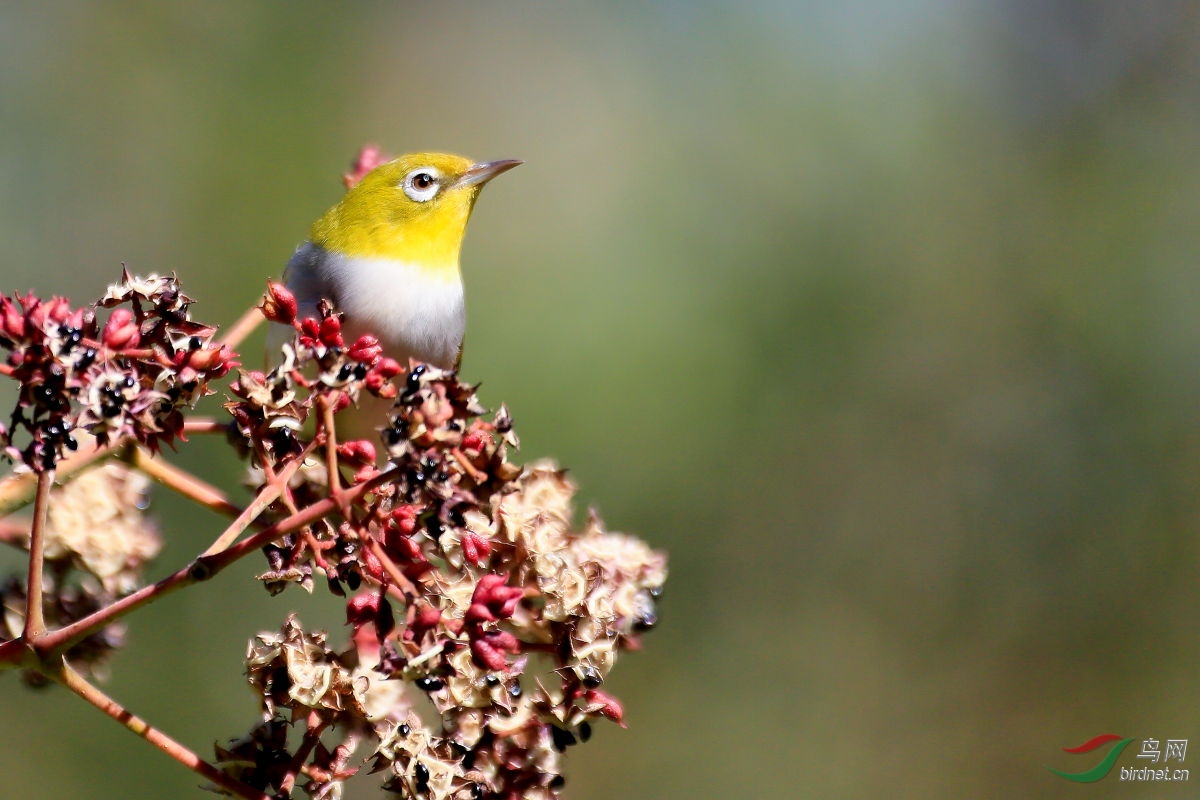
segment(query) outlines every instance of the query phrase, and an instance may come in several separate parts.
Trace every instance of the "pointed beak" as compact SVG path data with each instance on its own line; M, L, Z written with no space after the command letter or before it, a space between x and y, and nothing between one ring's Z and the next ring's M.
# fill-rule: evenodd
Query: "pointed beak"
M478 185L483 185L498 175L524 163L523 161L515 159L506 159L472 165L459 179L455 185L459 187Z

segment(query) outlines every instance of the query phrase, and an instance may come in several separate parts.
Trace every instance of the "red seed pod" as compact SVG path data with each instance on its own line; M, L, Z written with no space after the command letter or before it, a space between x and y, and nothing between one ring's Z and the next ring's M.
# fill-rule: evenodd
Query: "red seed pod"
M464 435L462 445L463 450L474 452L482 452L490 440L490 435L488 431L476 422Z
M356 628L374 620L379 608L380 595L376 592L361 592L348 600L346 606L346 623Z
M140 333L133 312L125 308L118 307L113 310L102 332L102 341L105 346L115 350L136 347L140 340Z
M471 604L464 618L469 622L493 621L511 616L518 602L524 595L524 590L520 587L510 587L505 585L505 575L487 574L480 577L472 596Z
M587 711L598 713L615 722L622 727L626 727L623 721L624 712L622 706L616 698L600 690L592 689L584 692L583 697L587 704Z
M300 330L302 334L315 340L319 337L321 324L319 320L313 317L307 317L300 321Z
M372 365L381 357L383 349L376 337L368 334L359 337L350 347L348 351L349 357L356 361Z
M335 317L325 317L320 323L318 337L321 343L329 347L344 347L344 342L341 332L341 322L339 318Z
M375 464L376 454L374 445L369 440L353 440L345 442L338 446L338 452L341 457L354 464Z
M360 561L361 567L365 574L374 580L381 583L384 582L385 578L383 567L379 560L371 550L367 549L362 552L362 557Z
M71 307L67 298L56 296L42 306L43 311L46 320L53 324L58 325L63 324L71 313Z
M370 466L364 466L353 475L352 480L353 484L360 484L371 480L380 474L380 470L371 464Z
M189 351L185 361L186 365L198 370L210 370L215 368L224 363L226 355L223 348L205 348Z
M414 505L400 505L392 510L391 515L392 520L395 522L400 533L406 536L410 536L416 531L419 508Z
M491 549L490 539L468 531L463 534L461 539L464 559L473 566L479 566L481 562L487 558Z
M403 367L395 359L384 357L377 362L374 366L373 371L376 372L386 379L394 377L403 371Z
M471 653L476 664L482 668L494 671L501 671L507 668L505 653L517 654L522 650L519 640L511 633L504 631L494 630L472 638L470 643Z
M268 292L264 295L262 303L259 307L267 319L271 321L294 326L298 312L298 304L294 295L286 286L278 282L268 281Z
M17 305L7 297L0 297L0 317L2 321L3 331L6 336L12 339L19 339L24 337L26 322L26 315L18 309Z
M405 633L405 638L412 640L417 640L423 637L425 633L436 628L442 621L442 613L438 609L425 605L418 610L408 624Z
M387 385L386 379L381 376L377 372L371 371L364 377L363 384L364 388L370 392L377 394Z

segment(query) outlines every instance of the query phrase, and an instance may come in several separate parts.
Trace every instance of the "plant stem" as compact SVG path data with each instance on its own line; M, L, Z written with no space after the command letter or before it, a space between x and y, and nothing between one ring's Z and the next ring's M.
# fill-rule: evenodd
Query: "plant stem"
M291 460L259 491L251 502L216 540L202 553L201 558L211 556L228 548L246 528L250 526L280 495L286 488L288 483L297 470L301 467L315 443L312 443L307 450Z
M371 539L368 544L369 551L379 560L382 567L395 586L406 595L404 598L406 602L411 602L411 599L420 595L416 587L403 573L386 553L379 542Z
M247 310L231 327L219 343L236 350L240 345L265 319L259 307L255 306Z
M221 569L245 555L285 535L315 522L338 510L341 505L338 498L326 497L252 536L220 552L203 558L204 562L217 569ZM388 481L393 480L399 471L397 467L392 467L366 482L352 487L343 491L341 500L349 504L368 492Z
M285 792L291 792L295 784L296 776L300 773L305 762L312 751L320 742L321 732L326 728L326 723L321 722L318 715L314 712L309 717L306 732L302 741L291 761L286 774L279 784L279 788Z
M229 429L228 424L211 418L202 418L198 417L184 420L183 431L186 434L225 434Z
M45 528L49 507L49 492L54 482L55 476L54 469L37 473L36 495L34 513L30 536L26 607L23 634L23 638L28 642L33 642L46 634L43 604L43 595Z
M311 524L338 510L340 505L335 499L327 497L239 542L219 551L200 556L191 563L156 583L142 588L71 624L46 634L35 642L30 642L44 659L47 655L63 652L86 637L148 603L187 586L210 578L244 556L281 537ZM393 467L369 481L346 490L344 496L349 503L387 481L394 479L397 469ZM10 644L0 644L0 654Z
M330 491L336 495L340 490L340 478L337 449L337 440L334 422L334 414L332 405L321 395L317 399L321 414L321 424L325 437L325 453L327 470L329 474L328 481Z
M24 472L17 474L11 474L0 480L0 516L4 516L17 510L33 501L37 490L38 474L31 472ZM59 482L63 483L94 464L98 460L108 457L125 444L126 440L122 439L103 446L96 445L59 462L55 471Z
M228 500L224 493L188 472L163 460L154 457L138 446L132 445L125 451L125 460L134 468L142 472L160 484L218 513L235 517L242 513L242 509Z
M486 481L487 476L476 468L462 450L456 447L451 450L451 454L463 470L477 485L482 486Z
M271 800L269 796L231 777L197 756L194 752L125 708L79 674L64 659L61 669L49 673L50 676L133 733L151 743L163 752L189 769L201 775L226 790L246 800Z

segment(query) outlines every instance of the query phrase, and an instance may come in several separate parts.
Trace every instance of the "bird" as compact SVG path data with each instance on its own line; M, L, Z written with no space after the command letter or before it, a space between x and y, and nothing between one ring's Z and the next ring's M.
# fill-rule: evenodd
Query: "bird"
M312 224L307 241L300 244L284 269L284 284L296 297L300 317L318 316L317 307L323 297L342 315L342 327L348 343L365 334L375 335L387 356L403 364L410 359L447 370L459 368L466 321L460 254L467 223L484 184L524 162L513 158L479 163L450 153L421 152L404 155L380 164L366 174Z

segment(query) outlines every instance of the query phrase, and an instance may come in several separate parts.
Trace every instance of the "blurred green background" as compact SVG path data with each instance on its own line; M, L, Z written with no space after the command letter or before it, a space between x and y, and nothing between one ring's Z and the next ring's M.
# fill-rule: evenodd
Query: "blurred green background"
M498 4L205 1L201 3L75 2L0 7L0 232L5 248L2 288L95 298L126 262L134 272L178 271L200 318L227 324L257 299L317 215L340 195L339 176L361 143L528 161L483 193L464 251L470 318L464 371L489 405L510 404L523 440L522 457L560 459L613 528L637 533L672 556L662 626L613 675L630 729L607 728L569 755L569 798L1186 797L1189 785L1069 784L1042 766L1082 772L1100 759L1059 752L1097 734L1200 739L1196 666L1200 370L1200 13L1188 2L710 2ZM130 645L114 662L106 690L202 753L249 728L257 711L239 673L246 639L296 609L306 622L338 626L339 603L293 591L271 599L253 582L256 561L131 617ZM89 800L201 797L196 778L60 690L29 693L11 675L0 679L0 796ZM209 541L220 521L159 492L154 503L169 543L151 578L177 568ZM177 460L232 488L240 473L219 443L199 441ZM1135 744L1117 763L1139 768ZM367 778L352 798L379 795Z

